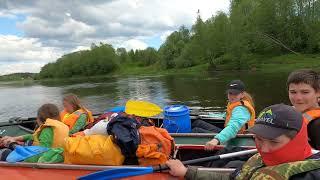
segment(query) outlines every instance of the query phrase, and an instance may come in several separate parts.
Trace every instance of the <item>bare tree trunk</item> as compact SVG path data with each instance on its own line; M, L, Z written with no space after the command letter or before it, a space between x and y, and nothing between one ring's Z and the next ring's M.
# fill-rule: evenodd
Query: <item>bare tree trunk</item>
M265 33L257 33L260 34L265 37L271 40L275 43L281 46L291 52L297 55L301 54L300 53L296 52L295 51L291 49L279 40L274 37L272 37L272 36Z

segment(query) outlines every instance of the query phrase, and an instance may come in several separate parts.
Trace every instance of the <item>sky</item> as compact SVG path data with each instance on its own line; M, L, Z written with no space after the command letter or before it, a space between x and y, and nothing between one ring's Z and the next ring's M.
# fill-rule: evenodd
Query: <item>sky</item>
M88 49L92 43L99 43L101 42L111 44L114 48L123 47L128 50L133 49L144 49L147 47L153 47L158 49L165 40L168 35L183 25L190 28L196 19L198 9L203 20L210 18L219 11L228 12L229 4L229 0L53 0L0 0L0 75L18 72L39 72L41 67L49 62L53 62L64 54L76 51Z

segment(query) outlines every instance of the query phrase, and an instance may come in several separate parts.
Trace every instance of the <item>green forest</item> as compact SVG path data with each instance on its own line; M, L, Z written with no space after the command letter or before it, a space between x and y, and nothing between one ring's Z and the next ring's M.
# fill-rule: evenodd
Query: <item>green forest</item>
M32 80L36 77L36 73L11 73L13 74L4 75L0 76L0 81L8 81L23 80Z
M125 48L119 48L115 49L112 45L102 43L98 44L92 44L90 50L84 50L64 55L55 62L46 64L37 76L38 79L53 78L63 78L77 76L86 76L103 75L115 72L120 69L134 67L152 67L160 70L164 70L191 67L206 64L209 70L240 70L257 69L266 59L286 55L300 55L307 54L316 55L320 53L320 0L232 0L230 6L229 13L220 12L205 21L204 22L199 14L195 23L190 29L182 26L176 31L169 35L166 40L158 50L150 47L144 50L131 50L127 52Z

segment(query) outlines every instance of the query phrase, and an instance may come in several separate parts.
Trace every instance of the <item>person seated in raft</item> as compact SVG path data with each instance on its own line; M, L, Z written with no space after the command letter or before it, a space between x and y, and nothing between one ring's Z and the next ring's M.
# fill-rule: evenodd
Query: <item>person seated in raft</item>
M309 142L312 147L316 149L320 150L320 132L319 134L320 126L320 109L319 105L320 89L320 74L312 70L306 69L302 70L298 70L291 73L288 77L287 81L287 85L288 95L291 103L295 108L298 111L302 113L304 118L308 125L307 127L308 129Z
M255 113L253 100L250 94L245 91L245 87L244 83L240 80L233 80L228 84L226 93L227 93L228 102L226 114L225 127L223 130L213 125L202 120L198 120L193 123L193 127L192 132L197 133L219 133L210 141L206 143L205 148L208 150L212 150L215 146L225 142L235 137L237 133L243 133L248 128L254 126L255 117Z
M69 127L70 131L69 133L70 135L78 132L84 128L89 123L94 121L94 119L91 112L87 109L81 104L79 99L76 95L72 94L67 94L63 99L63 104L64 110L60 113L61 121L67 125Z
M109 122L110 120L118 115L118 113L108 113L108 114L105 118L100 120L91 127L82 131L80 131L76 133L72 134L72 136L81 136L98 135L108 135L107 130L106 131Z
M166 163L170 169L169 173L174 176L183 177L188 180L201 179L234 179L238 180L247 179L255 180L266 179L288 179L292 180L315 179L320 179L320 162L319 164L320 153L312 154L312 149L308 142L307 123L304 121L301 113L297 111L293 107L282 104L277 104L265 108L259 115L254 126L248 130L255 135L255 142L258 152L258 153L254 155L241 167L237 169L231 174L214 172L212 171L200 171L195 167L190 166L187 168L178 160L170 160Z
M6 136L0 139L0 144L3 144L7 146L12 142L16 142L19 144L24 144L22 143L31 140L33 141L32 145L37 146L41 146L51 148L64 148L64 140L69 134L69 127L60 121L59 111L57 106L53 104L43 104L38 110L36 122L38 127L33 134L29 134L21 136L14 137Z

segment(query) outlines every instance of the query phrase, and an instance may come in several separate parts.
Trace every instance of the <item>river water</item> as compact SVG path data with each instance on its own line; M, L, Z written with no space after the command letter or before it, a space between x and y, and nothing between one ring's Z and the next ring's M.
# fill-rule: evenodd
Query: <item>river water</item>
M62 98L64 94L73 93L79 96L84 105L95 113L99 113L115 106L123 106L128 99L145 100L155 103L162 107L174 104L183 104L195 107L208 107L214 110L225 110L226 100L225 88L228 82L233 79L240 79L244 81L248 92L252 94L255 100L256 110L259 111L269 105L277 103L289 103L285 84L288 73L279 73L267 74L256 72L217 72L215 73L184 74L155 76L110 77L102 78L86 78L79 80L66 80L39 82L0 82L0 121L6 121L11 117L32 117L36 116L37 109L44 103L55 103L62 109Z

